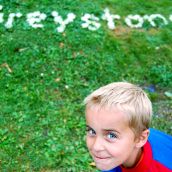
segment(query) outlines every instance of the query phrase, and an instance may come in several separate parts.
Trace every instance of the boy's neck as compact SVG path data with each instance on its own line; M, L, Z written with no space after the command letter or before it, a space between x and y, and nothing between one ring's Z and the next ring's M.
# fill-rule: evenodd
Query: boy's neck
M127 162L123 164L122 167L125 168L132 168L136 166L137 166L137 165L141 159L143 154L143 150L144 149L140 148L136 150L135 150L132 155L131 157L128 157L130 158L126 161Z

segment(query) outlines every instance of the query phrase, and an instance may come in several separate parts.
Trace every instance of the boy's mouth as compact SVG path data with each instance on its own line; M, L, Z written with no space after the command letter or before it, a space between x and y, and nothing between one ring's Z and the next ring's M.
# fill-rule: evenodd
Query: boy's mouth
M94 160L97 160L95 161L100 160L106 160L110 158L111 157L105 157L101 156L93 155Z

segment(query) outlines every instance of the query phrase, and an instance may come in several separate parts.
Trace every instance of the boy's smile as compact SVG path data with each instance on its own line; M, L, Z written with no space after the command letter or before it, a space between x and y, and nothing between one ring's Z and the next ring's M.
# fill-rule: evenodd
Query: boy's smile
M120 111L116 108L114 108L110 110L103 108L94 107L92 108L87 108L86 111L87 133L86 139L87 143L87 146L91 155L95 162L97 167L101 170L108 170L113 168L122 164L123 166L127 167L131 167L135 165L138 161L140 159L141 153L141 148L136 144L139 142L135 137L135 136L133 132L129 127L126 114Z

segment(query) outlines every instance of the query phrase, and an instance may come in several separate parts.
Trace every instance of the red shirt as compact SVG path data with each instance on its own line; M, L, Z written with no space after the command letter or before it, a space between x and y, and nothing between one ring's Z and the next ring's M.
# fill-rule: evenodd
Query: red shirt
M121 167L122 171L123 172L172 172L172 170L169 169L157 161L153 159L153 156L151 146L149 142L148 142L144 145L143 149L143 153L142 156L140 160L135 167L130 169L128 167L128 169Z

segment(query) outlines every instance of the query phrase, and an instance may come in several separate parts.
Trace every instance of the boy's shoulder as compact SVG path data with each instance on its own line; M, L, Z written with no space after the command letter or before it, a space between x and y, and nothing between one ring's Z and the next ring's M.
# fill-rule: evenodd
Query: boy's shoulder
M150 134L148 140L151 146L153 157L153 159L162 164L170 169L172 169L172 151L172 136L169 135L165 133L158 130L152 129L151 127L150 132Z
M150 134L148 140L151 140L151 142L153 138L153 140L156 139L157 140L161 140L162 142L166 142L166 141L171 143L172 139L172 136L165 133L161 131L156 129L150 128L149 131L150 129Z

